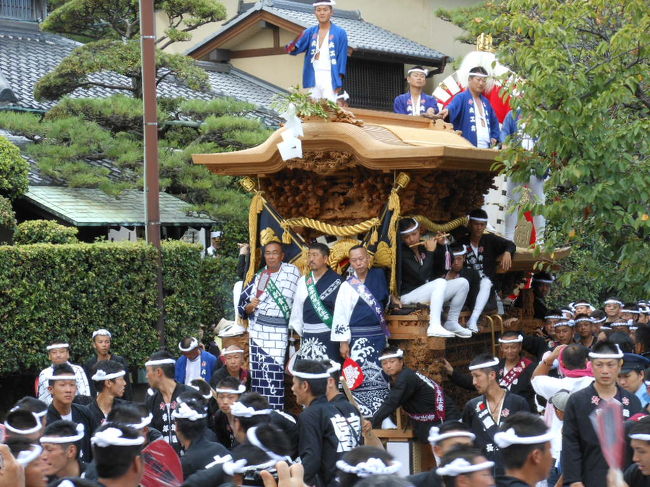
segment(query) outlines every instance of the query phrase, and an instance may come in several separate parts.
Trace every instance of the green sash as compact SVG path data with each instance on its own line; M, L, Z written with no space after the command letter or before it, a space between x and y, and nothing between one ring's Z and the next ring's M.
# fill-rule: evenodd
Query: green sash
M313 276L313 272L310 272L309 276L305 276L306 284L310 301L316 313L324 324L325 324L331 329L333 318L323 303L317 290Z
M271 296L282 313L286 321L289 321L291 310L284 297L279 290L273 281L269 275L268 283L267 283L266 289Z

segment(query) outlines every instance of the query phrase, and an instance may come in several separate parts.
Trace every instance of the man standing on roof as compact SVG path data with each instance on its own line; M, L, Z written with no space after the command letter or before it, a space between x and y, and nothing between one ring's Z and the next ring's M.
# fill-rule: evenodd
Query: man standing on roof
M309 90L313 99L325 99L335 102L339 99L339 94L343 93L343 82L346 72L348 41L347 34L344 29L331 22L335 0L318 0L313 3L315 14L319 24L306 29L302 34L285 48L291 56L306 52L303 73L303 87Z

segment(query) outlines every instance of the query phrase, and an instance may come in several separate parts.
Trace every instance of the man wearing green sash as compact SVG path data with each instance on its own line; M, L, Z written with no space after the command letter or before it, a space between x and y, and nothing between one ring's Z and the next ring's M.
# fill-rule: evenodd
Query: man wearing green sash
M337 294L342 281L341 276L329 268L328 261L330 252L327 245L317 242L311 244L308 249L308 262L310 269L310 273L299 280L293 304L289 327L294 330L302 337L299 358L313 360L331 359L335 361L339 360L339 344L331 341L331 328L333 312Z
M242 316L248 318L250 375L252 390L265 396L274 409L284 409L284 363L288 341L288 325L297 284L302 275L296 266L283 262L284 254L280 241L272 241L265 245L263 251L266 266L255 277L252 283L247 286L242 293L239 309Z

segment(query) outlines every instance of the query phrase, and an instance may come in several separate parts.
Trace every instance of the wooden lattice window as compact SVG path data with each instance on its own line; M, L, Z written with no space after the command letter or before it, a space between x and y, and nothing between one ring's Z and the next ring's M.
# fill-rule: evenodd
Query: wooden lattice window
M46 0L0 0L0 19L7 19L27 21L41 21L45 18L47 11L47 4Z
M403 64L397 63L389 63L362 59L348 58L347 75L345 83L345 89L350 94L350 107L388 111L392 112L394 99L398 95L402 93L404 88L404 77Z

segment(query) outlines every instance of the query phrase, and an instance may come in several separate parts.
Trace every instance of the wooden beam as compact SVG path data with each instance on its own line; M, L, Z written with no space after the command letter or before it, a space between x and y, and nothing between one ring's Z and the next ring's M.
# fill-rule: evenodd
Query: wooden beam
M268 48L264 48L248 49L237 51L231 51L230 56L231 59L241 58L258 57L276 55L282 55L286 54L286 50L282 47L272 47Z
M280 46L280 29L276 26L272 26L273 36L273 47L275 48L279 48Z

